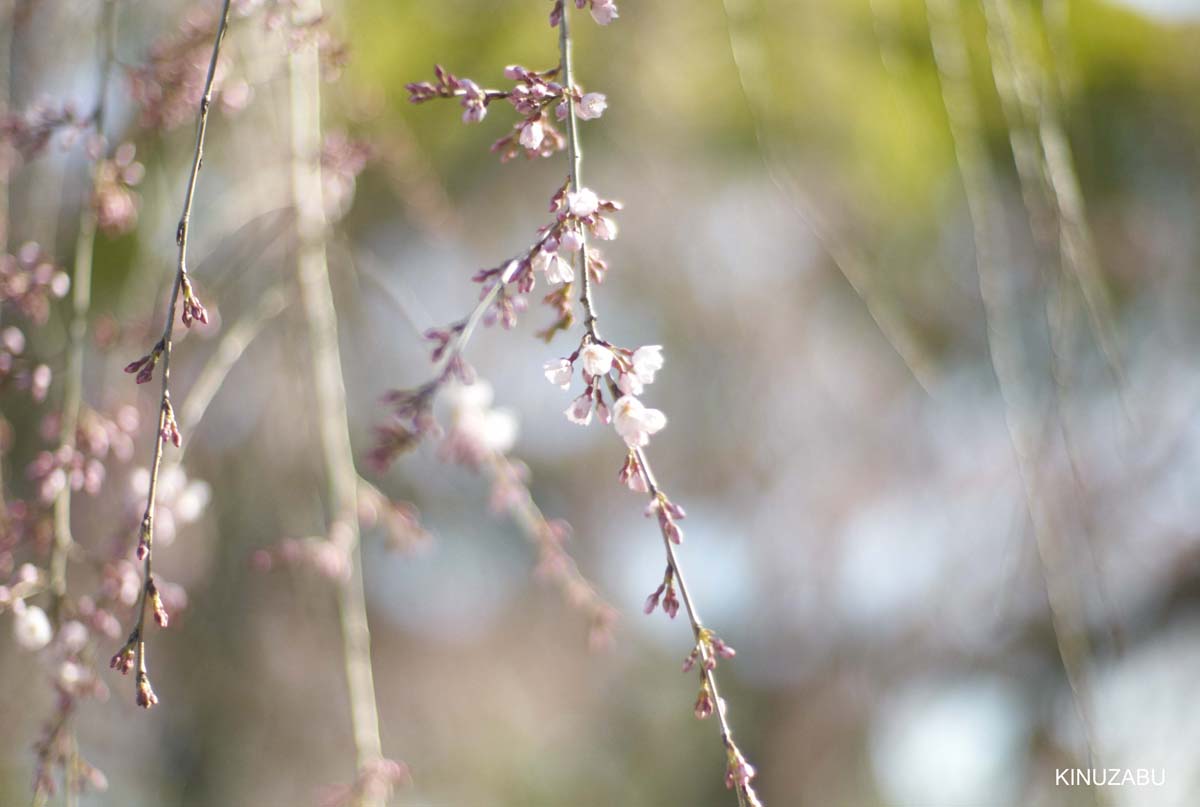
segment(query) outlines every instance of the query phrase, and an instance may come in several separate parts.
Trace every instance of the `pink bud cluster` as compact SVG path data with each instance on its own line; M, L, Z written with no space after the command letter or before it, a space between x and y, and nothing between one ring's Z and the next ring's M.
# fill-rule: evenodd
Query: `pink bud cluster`
M762 803L752 786L752 780L756 775L756 770L745 758L739 749L731 743L727 743L727 770L725 780L727 789L736 790L746 799L746 807L762 807Z
M509 133L492 144L491 149L505 162L522 153L527 157L548 157L565 148L565 138L554 124L554 120L562 121L566 119L568 98L575 103L578 117L584 121L599 118L607 108L607 100L602 93L584 93L577 87L565 87L556 80L562 66L543 71L534 71L517 64L505 67L505 78L515 83L510 90L483 89L473 80L455 76L440 65L435 65L435 82L416 82L406 85L412 103L421 103L440 98L458 98L463 109L462 118L464 123L477 123L485 118L492 100L504 99L510 102L519 116Z
M664 574L663 580L659 587L647 597L643 610L648 615L658 608L661 600L662 608L669 618L674 619L678 613L680 602L677 596L674 583L674 568L668 565Z
M446 378L445 374L413 390L391 390L384 397L384 403L392 408L392 418L375 429L375 445L368 457L368 463L381 474L401 455L416 447L426 437L440 437L443 431L433 415L432 406L438 390Z
M716 669L718 657L727 659L731 659L736 655L736 651L711 630L706 628L702 628L696 643L689 655L684 661L682 669L685 673L690 672L699 661L702 671L711 671Z
M131 374L136 374L136 383L141 384L149 382L153 376L153 371L165 350L164 341L160 339L149 353L132 362L125 366L124 372Z
M190 278L184 272L181 277L181 291L183 296L182 319L183 324L190 328L195 321L206 325L209 321L207 310L200 302L194 291Z

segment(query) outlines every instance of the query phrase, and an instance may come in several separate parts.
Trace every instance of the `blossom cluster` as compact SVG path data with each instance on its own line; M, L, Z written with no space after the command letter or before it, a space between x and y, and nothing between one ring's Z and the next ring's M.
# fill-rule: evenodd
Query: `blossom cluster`
M513 258L475 273L473 280L482 285L480 301L471 315L451 326L429 332L434 362L443 362L436 378L418 389L392 393L388 400L395 410L394 422L383 430L375 456L384 462L425 435L441 433L432 416L432 401L441 387L456 375L469 384L470 373L460 354L478 321L513 326L540 274L551 288L542 301L554 309L558 319L540 334L547 340L576 322L573 298L576 282L582 288L578 299L584 310L584 332L571 355L546 362L542 369L549 383L569 391L579 376L584 389L564 411L568 421L586 426L594 419L612 426L627 448L617 479L635 492L650 495L646 515L657 520L668 560L661 585L645 600L647 614L660 607L673 619L683 605L697 640L683 668L688 672L699 664L701 685L694 712L701 719L717 713L727 754L726 783L737 791L739 804L760 805L751 783L755 773L733 741L714 673L718 658L732 658L735 652L700 621L681 575L674 547L683 541L679 523L686 513L660 489L643 453L651 437L666 427L667 416L641 399L664 365L662 345L624 347L600 337L592 288L602 282L609 266L587 240L613 240L619 229L609 214L621 209L619 202L603 199L579 181L578 121L599 117L608 105L603 94L579 92L572 80L567 0L553 0L549 24L559 28L560 65L538 73L516 65L505 69L506 78L516 83L512 90L490 90L436 67L436 81L409 84L410 100L418 104L438 98L458 98L467 124L483 120L492 101L507 99L519 114L511 132L492 146L505 161L523 151L527 156L546 156L565 148L568 153L569 176L551 198L552 221L540 228L532 245ZM490 446L506 446L514 436L506 413L490 411L490 390L459 390L451 430L443 449L456 461L477 464ZM619 16L613 0L573 0L576 9L588 9L595 22L607 25ZM565 143L550 118L567 122Z
M579 119L589 120L599 118L607 107L606 97L600 93L584 93L577 87L567 87L555 80L561 72L561 66L543 71L534 71L520 65L510 65L503 70L505 78L515 83L510 90L485 89L471 79L457 77L439 65L435 65L435 82L416 82L405 85L414 104L441 98L458 98L463 109L462 117L463 123L477 123L485 118L492 100L507 100L519 116L510 133L493 143L491 149L505 162L522 153L529 157L548 157L563 149L566 141L553 122L566 120L568 101L574 102Z
M37 243L27 242L19 248L15 254L0 255L0 304L11 305L36 324L44 324L48 318L51 300L64 298L70 287L70 278Z
M139 418L136 408L132 406L121 406L112 419L92 409L82 410L77 424L74 445L60 445L55 450L42 450L27 467L26 475L35 484L40 502L47 506L51 505L61 492L68 487L75 492L82 491L94 496L99 493L106 476L106 462L110 456L122 462L127 462L133 452L133 435L138 428ZM59 417L56 413L43 419L41 429L43 438L49 441L57 441L59 433Z
M40 607L26 602L46 585L44 575L31 564L24 564L6 585L0 585L0 612L11 611L13 639L17 647L25 652L41 654L56 694L55 715L46 725L42 734L33 745L36 755L34 779L35 789L52 796L57 787L53 774L54 769L74 764L77 787L86 786L99 791L107 789L107 780L103 773L77 754L71 743L66 719L83 699L106 700L109 694L108 689L88 660L92 641L92 630L86 620L75 618L64 620L56 632L50 616Z
M611 423L631 450L647 446L650 437L666 426L666 416L659 410L647 407L637 398L664 365L660 345L643 346L633 350L618 347L586 337L582 346L568 357L547 362L544 366L544 374L551 383L565 390L569 389L574 379L575 366L578 362L585 390L565 411L566 417L573 423L586 426L591 422L594 412L602 423ZM605 402L603 384L607 381L611 395L617 395L610 411Z

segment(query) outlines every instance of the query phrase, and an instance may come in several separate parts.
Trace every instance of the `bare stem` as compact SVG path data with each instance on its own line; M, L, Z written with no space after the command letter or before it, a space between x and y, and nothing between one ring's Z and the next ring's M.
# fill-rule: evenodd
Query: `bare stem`
M68 337L67 359L64 375L64 393L59 432L60 459L74 454L82 397L84 353L86 344L88 315L90 307L94 245L97 220L90 196L93 183L89 182L81 200L80 219L75 248L72 288L72 311ZM53 620L61 622L63 601L67 590L67 563L73 541L71 529L71 508L72 486L66 483L54 501L54 537L49 564ZM101 53L98 96L94 114L94 125L97 136L103 137L107 91L113 58L116 0L104 0L98 29Z
M94 245L97 222L90 194L95 182L88 182L80 202L80 219L75 248L72 284L72 310L68 336L67 358L64 376L64 392L59 431L59 460L73 461L80 412L82 405L83 369L91 291ZM62 623L67 590L67 567L73 541L71 529L71 506L72 486L68 481L55 499L53 516L54 536L49 563L51 617L57 625ZM96 136L103 138L107 92L114 52L116 0L105 0L98 28L101 54L97 100L93 117ZM67 709L57 730L65 732L68 749L64 766L64 795L67 807L75 807L78 793L78 748L70 718L71 712ZM33 796L35 804L47 798L40 776Z
M189 241L189 227L196 185L202 161L214 80L222 43L227 29L230 13L230 0L223 1L198 112L196 142L180 220L177 228L178 262L167 309L163 333L160 341L162 381L158 426L153 449L147 505L141 524L140 546L144 547L142 592L138 603L136 623L129 640L133 644L136 657L138 696L140 704L148 707L156 701L150 691L145 659L144 626L148 600L154 588L152 570L153 530L156 499L170 404L169 375L173 331L179 294L187 275L187 249Z
M292 160L292 191L297 220L298 247L297 264L300 295L310 339L316 416L328 488L331 540L339 540L349 555L351 571L348 581L338 586L337 597L352 728L359 773L383 758L370 651L370 636L362 574L362 561L357 514L358 474L354 464L338 343L337 316L330 282L326 249L327 231L319 157L321 143L320 70L316 48L299 48L289 56ZM311 0L295 10L299 23L321 16L320 0ZM360 794L360 807L377 807L381 802L372 794Z
M582 187L581 168L582 155L579 141L577 115L571 91L573 84L572 47L569 29L569 3L564 3L559 28L560 59L564 85L566 89L567 113L566 122L570 188L575 193ZM585 311L584 325L592 340L601 341L597 326L598 319L593 299L589 268L586 228L580 228L581 244L578 269L581 279L582 293L580 299Z

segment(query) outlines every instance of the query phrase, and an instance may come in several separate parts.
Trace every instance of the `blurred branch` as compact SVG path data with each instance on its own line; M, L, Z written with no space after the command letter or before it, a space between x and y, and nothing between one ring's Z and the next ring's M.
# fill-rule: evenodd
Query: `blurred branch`
M91 285L97 217L91 194L98 163L106 151L95 156L91 171L93 180L86 183L80 206L80 217L75 248L72 284L72 310L69 330L59 434L59 459L64 460L74 455L80 410L82 403L83 368L91 300ZM71 509L72 485L68 482L57 495L54 504L54 539L49 564L52 603L51 616L57 623L61 623L61 611L67 588L67 565L73 539L71 529ZM101 52L98 95L94 115L95 136L103 143L107 92L114 52L116 0L104 0L98 27L99 48Z
M1044 250L1057 240L1060 269L1071 273L1082 295L1093 333L1124 403L1125 378L1112 315L1112 304L1100 272L1069 143L1057 118L1054 100L1057 86L1045 77L1033 56L1027 55L1018 39L1017 23L1010 0L986 0L983 4L992 72L1007 127L1022 192L1034 237Z
M359 477L354 465L338 339L337 317L330 281L326 250L327 226L320 161L321 137L320 59L316 47L299 47L289 54L292 167L292 192L297 220L297 271L301 298L310 340L313 388L316 401L316 418L328 488L329 537L348 553L350 576L336 588L357 769L360 776L383 760L371 658L369 626L365 598L357 506ZM320 0L299 3L292 14L297 23L321 17ZM377 807L386 799L367 787L357 794L359 807Z
M993 177L980 131L980 117L969 75L969 61L956 0L926 0L930 37L973 230L979 281L987 328L988 345L1004 408L1006 421L1030 519L1051 612L1051 621L1058 652L1084 732L1091 762L1095 763L1094 723L1091 713L1086 664L1089 651L1079 594L1074 585L1064 553L1063 528L1049 500L1041 494L1047 485L1039 460L1051 417L1061 424L1062 412L1049 414L1041 426L1027 375L1027 359L1021 346L1020 328L1011 312L1014 303L1005 292L996 264L992 228L998 216ZM1014 133L1014 152L1019 147L1027 160L1029 144L1018 133Z
M871 269L861 251L850 240L840 237L814 204L807 200L790 177L785 181L772 154L756 101L751 96L761 86L767 86L767 82L748 77L747 59L742 56L741 34L734 22L743 0L721 0L732 61L749 118L753 124L758 153L769 179L783 199L800 219L863 303L882 335L927 395L932 393L938 371L933 357L921 344L918 336L893 309L886 297L877 292Z
M281 286L273 286L261 295L256 306L242 315L222 334L213 353L205 364L178 408L178 418L181 430L191 432L196 428L230 372L250 345L272 320L283 312L290 303L289 296ZM175 464L182 463L187 446L180 447Z

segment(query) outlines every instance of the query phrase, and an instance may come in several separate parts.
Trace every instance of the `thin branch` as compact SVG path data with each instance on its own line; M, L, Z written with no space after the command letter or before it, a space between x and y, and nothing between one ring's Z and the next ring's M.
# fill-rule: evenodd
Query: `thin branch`
M1007 127L1030 225L1043 250L1053 238L1057 240L1059 270L1069 272L1076 282L1088 314L1090 326L1126 411L1124 368L1113 322L1111 299L1099 273L1098 261L1068 140L1059 123L1054 105L1055 82L1041 79L1035 60L1026 54L1018 38L1017 23L1010 0L985 0L983 6L993 75Z
M601 595L592 581L585 576L572 556L562 549L554 528L534 499L528 488L522 484L519 493L505 504L510 516L530 544L537 549L542 560L550 560L553 568L552 578L567 602L590 613L592 621L592 645L596 646L602 643L615 610ZM376 268L362 261L355 261L356 268L379 288L418 337L426 330L418 323L410 310L410 301L396 291L384 279ZM485 471L493 483L505 482L518 475L512 460L503 453L491 451L480 461L480 469ZM359 482L382 498L386 498L375 486L365 480ZM463 345L455 348L461 352Z
M91 285L97 217L90 193L94 187L95 164L92 169L93 181L88 182L81 203L80 219L75 248L72 284L72 310L68 339L67 358L64 376L64 392L59 431L59 460L74 457L79 417L82 404L83 370L91 296ZM61 623L63 602L67 592L67 565L72 543L71 518L72 485L66 483L54 501L54 537L49 564L50 583L52 600L51 617ZM98 96L93 119L96 135L103 139L107 93L114 51L116 0L104 0L98 28L101 52Z
M256 306L236 320L222 335L213 353L201 369L178 409L177 418L182 432L191 433L197 427L230 372L250 345L271 321L285 310L290 302L288 294L280 287L272 287L262 294ZM176 464L181 463L187 446L183 445L176 456Z
M991 230L998 206L994 192L994 180L980 133L980 116L968 73L969 62L956 0L926 0L930 37L973 230L978 274L987 328L988 345L1005 412L1005 418L1044 579L1057 649L1087 742L1089 756L1094 763L1094 736L1086 673L1087 644L1076 590L1071 586L1058 519L1040 493L1045 483L1038 460L1048 423L1039 427L1029 392L1022 396L1027 358L1022 350L1019 328L1010 313L1011 301L1002 300L1002 285L994 257L995 245ZM1021 153L1017 163L1029 171L1030 145L1019 132L1012 132L1014 153ZM1057 348L1056 325L1051 323L1052 353ZM1036 204L1032 186L1026 188L1028 204ZM1061 410L1055 418L1066 437Z
M148 601L154 600L156 618L165 623L165 612L161 610L152 574L153 529L156 499L165 439L176 428L169 392L169 368L172 351L172 339L178 299L182 290L188 298L184 305L192 303L187 268L187 249L189 241L189 228L196 185L202 162L214 80L221 47L229 22L231 0L224 0L215 36L198 113L196 143L181 216L176 233L178 249L178 263L167 308L163 334L159 342L142 363L151 369L160 361L162 365L162 388L157 431L152 458L147 506L142 520L138 552L143 558L143 585L138 604L135 626L122 650L113 658L112 666L127 672L131 662L136 664L137 702L146 709L158 702L150 685L145 656L144 626Z
M728 767L727 780L734 788L740 807L755 807L761 803L750 781L754 772L735 742L724 700L720 697L715 672L716 661L710 639L711 634L703 625L693 598L684 578L673 543L678 533L672 534L673 525L666 513L671 505L660 488L643 450L637 447L634 452L650 496L651 506L659 508L662 516L659 520L669 572L678 584L681 597L693 631L703 677L717 714L722 741L726 749ZM559 23L560 56L567 104L567 146L571 189L576 192L582 187L580 166L582 156L579 140L574 97L569 90L573 87L572 52L569 28L570 4L564 2ZM588 272L586 228L580 228L583 241L580 252L583 291L580 300L586 312L585 323L588 338L599 342L598 316ZM610 390L615 398L621 395L610 378Z
M337 317L330 280L326 249L327 229L320 164L321 128L320 67L315 47L295 49L289 57L293 201L296 210L298 243L297 266L300 295L310 339L316 417L327 483L330 538L348 553L351 572L348 579L337 587L337 599L357 769L361 775L383 760L370 650L370 636L362 573L363 569L357 512L359 476L355 468L347 414L345 389L339 352ZM320 0L311 0L294 11L297 22L321 16ZM359 794L359 807L379 807L384 798L369 788Z
M582 154L579 141L576 105L569 91L573 86L572 46L569 28L569 11L564 7L559 24L560 63L567 99L566 120L570 191L578 192L582 186L581 169ZM600 341L597 325L598 320L592 295L592 285L589 269L586 228L580 228L581 245L577 270L580 274L582 293L580 299L585 311L584 325L590 337L596 341Z
M761 116L752 97L766 83L748 77L746 63L752 61L743 55L740 33L735 32L733 0L721 0L728 37L731 59L748 115L753 125L758 154L768 178L779 194L802 222L861 301L882 335L925 393L932 394L939 373L935 358L920 343L919 335L893 309L884 295L880 294L864 255L852 240L840 237L815 205L805 199L790 177L785 181L773 157Z

